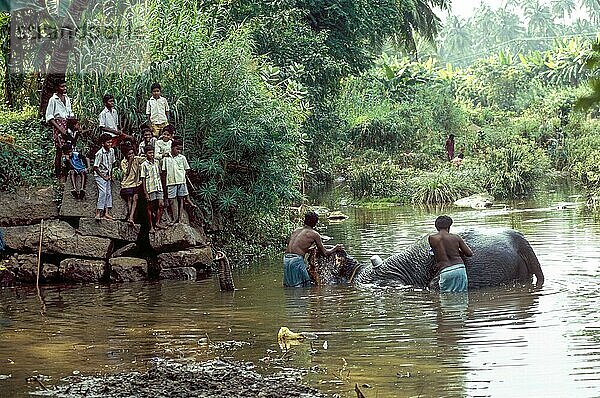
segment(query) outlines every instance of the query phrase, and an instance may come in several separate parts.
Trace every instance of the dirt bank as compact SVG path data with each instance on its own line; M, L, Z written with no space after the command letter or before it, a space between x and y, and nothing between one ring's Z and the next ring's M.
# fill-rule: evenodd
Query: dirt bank
M264 376L256 372L254 364L219 360L201 363L193 362L184 363L171 361L160 361L144 373L135 372L101 376L71 376L61 380L61 384L33 393L34 395L67 398L131 397L135 398L184 397L261 397L318 398L333 397L301 384L301 372L297 370L285 370L273 375Z

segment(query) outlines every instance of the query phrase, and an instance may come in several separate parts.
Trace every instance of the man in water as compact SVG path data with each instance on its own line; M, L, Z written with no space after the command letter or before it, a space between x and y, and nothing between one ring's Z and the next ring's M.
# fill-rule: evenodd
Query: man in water
M439 233L429 236L429 242L434 254L437 268L440 272L439 285L441 292L467 292L468 282L463 256L469 257L473 256L473 252L463 240L460 236L449 233L453 220L448 216L443 215L438 217L435 222L435 227Z
M304 226L293 231L291 235L283 261L284 265L284 272L283 285L287 287L306 287L311 285L311 281L304 259L305 255L314 243L319 251L324 255L328 256L339 250L343 250L343 246L339 244L327 251L323 245L322 239L319 233L314 229L318 222L318 215L314 211L310 211L305 214Z

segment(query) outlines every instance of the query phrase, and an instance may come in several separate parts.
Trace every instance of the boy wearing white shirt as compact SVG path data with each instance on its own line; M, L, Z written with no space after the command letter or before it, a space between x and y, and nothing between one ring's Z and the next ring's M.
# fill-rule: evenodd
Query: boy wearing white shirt
M112 197L112 172L115 161L115 152L111 145L112 138L109 134L105 133L101 135L99 142L102 146L95 154L93 169L98 190L98 198L95 219L98 220L102 218L110 220L114 218L109 214L110 210L113 206Z
M56 89L55 93L50 99L46 108L45 121L53 127L53 136L56 152L54 163L54 172L56 176L60 176L61 172L61 164L62 148L65 143L65 137L67 134L67 119L74 117L74 116L71 106L71 102L67 94L67 87L65 81L61 79L56 82Z
M184 204L194 208L198 207L190 200L186 179L187 172L190 168L185 156L181 154L182 148L182 141L174 141L172 147L171 156L163 158L162 167L163 173L166 173L166 183L170 208L173 215L173 210L175 199L178 201L178 207L177 216L175 219L175 223L181 222L181 214Z
M168 102L165 98L161 96L161 85L155 82L151 87L152 96L147 102L146 109L146 113L148 117L151 128L155 137L159 137L161 131L168 123L168 119L170 111Z

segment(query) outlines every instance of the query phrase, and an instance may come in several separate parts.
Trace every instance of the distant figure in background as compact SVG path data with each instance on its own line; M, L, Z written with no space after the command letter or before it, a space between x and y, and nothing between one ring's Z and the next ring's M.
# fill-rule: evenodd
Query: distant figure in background
M473 256L473 252L460 236L449 233L453 220L448 216L443 215L438 217L435 222L435 226L438 232L429 236L428 240L434 254L436 263L436 268L440 272L439 285L441 292L466 292L468 288L468 281L465 267L463 257L469 257Z
M316 244L317 248L324 256L328 256L339 250L344 250L343 246L339 244L327 251L322 243L322 239L319 233L314 230L318 222L318 215L314 211L310 211L305 214L304 226L293 231L291 235L283 261L284 265L284 272L283 285L287 287L306 287L311 285L311 281L304 259L305 255L313 244Z
M53 139L56 151L54 162L54 173L56 177L61 177L61 164L62 148L65 143L65 138L67 135L67 119L74 117L71 106L71 102L67 94L67 89L66 82L61 79L56 81L55 93L49 100L46 110L45 119L53 128Z
M454 157L455 143L454 138L456 137L452 134L450 134L447 139L445 143L445 147L447 155L448 160L451 161Z
M457 167L459 167L461 166L464 159L464 147L461 147L457 156L450 161Z

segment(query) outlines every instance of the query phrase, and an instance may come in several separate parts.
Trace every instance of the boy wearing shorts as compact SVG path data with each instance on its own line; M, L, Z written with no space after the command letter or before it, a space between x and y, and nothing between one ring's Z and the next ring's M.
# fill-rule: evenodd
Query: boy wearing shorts
M154 147L149 145L145 149L146 159L141 166L140 173L141 183L144 195L147 201L147 214L150 232L154 233L156 229L164 229L165 227L160 224L164 206L163 199L163 189L161 181L161 175L159 162L154 159Z
M177 223L181 222L181 214L184 204L194 208L198 207L190 201L186 180L187 172L190 168L186 158L182 153L182 141L174 141L171 150L171 156L163 157L162 162L162 170L166 175L166 182L168 195L169 205L172 214L174 214L174 203L176 198L178 203L177 215L174 222Z

